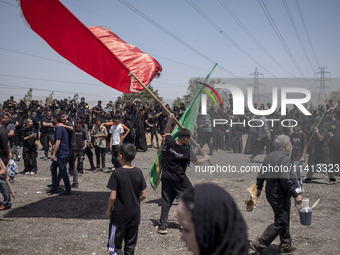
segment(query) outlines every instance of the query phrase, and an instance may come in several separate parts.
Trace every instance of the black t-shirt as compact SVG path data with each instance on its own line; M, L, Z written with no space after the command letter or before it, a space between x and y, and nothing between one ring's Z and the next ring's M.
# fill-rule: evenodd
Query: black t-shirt
M48 127L43 126L42 129L43 134L46 135L53 135L54 133L53 129L55 128L51 127L48 126ZM44 117L42 123L53 123L52 117L51 119L50 119L46 117Z
M181 183L185 176L185 172L188 165L190 161L194 162L198 161L196 156L189 146L185 145L181 145L177 144L173 137L170 135L166 135L165 142L162 153L162 176L161 181L169 181Z
M75 140L76 150L79 150L83 148L85 143L83 142L86 140L87 140L86 132L82 129L78 131L79 130L74 129L75 131Z
M7 129L3 126L0 125L0 157L4 164L7 165L9 160L8 155L8 134Z
M71 121L69 121L65 124L68 126L72 126L73 127L73 131L69 131L67 128L66 130L68 133L69 144L70 150L75 150L76 148L75 130L75 126L73 125Z
M303 151L304 147L307 143L307 137L305 133L304 132L296 133L295 132L290 135L291 139L292 146L291 159L294 163L294 161L299 161L301 158Z
M327 153L329 152L329 148L328 143L327 143L329 139L328 134L328 129L323 126L318 127L319 133L322 137L324 137L323 141L320 141L318 138L317 134L314 135L313 140L313 146L314 152L323 153Z
M118 168L114 171L112 173L107 186L110 190L115 190L117 194L116 200L114 204L113 209L111 216L111 220L113 224L119 227L125 227L138 226L140 222L140 198L142 190L146 189L146 184L143 175L142 171L138 168L134 167L135 168Z
M36 131L33 126L29 127L24 127L21 134L21 138L23 141L23 152L28 152L37 151L36 139L35 137L31 137L26 140L24 140L24 138L35 133L36 133Z

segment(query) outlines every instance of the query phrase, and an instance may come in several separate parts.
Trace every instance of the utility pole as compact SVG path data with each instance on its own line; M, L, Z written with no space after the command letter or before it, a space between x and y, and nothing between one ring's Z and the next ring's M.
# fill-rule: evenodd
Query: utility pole
M258 71L257 67L256 67L254 72L249 75L254 75L253 90L253 103L255 103L259 105L260 104L260 100L259 85L258 80L260 75L262 75L262 79L263 78L263 74L258 72Z
M319 67L320 71L319 72L315 72L315 76L314 77L318 76L320 78L318 78L314 81L319 81L320 83L319 90L318 101L318 105L322 103L326 98L326 81L329 81L329 79L325 77L328 73L330 77L330 72L326 72L325 69L328 67Z

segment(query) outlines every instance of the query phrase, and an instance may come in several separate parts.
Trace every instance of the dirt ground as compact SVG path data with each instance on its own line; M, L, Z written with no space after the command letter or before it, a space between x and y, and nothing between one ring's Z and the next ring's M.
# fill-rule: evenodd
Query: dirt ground
M49 167L51 162L42 160L43 152L39 151L37 175L16 175L13 187L17 196L13 201L12 209L0 212L0 255L37 254L41 255L52 254L84 254L93 255L108 254L106 247L109 221L105 215L109 191L106 187L111 171L95 173L88 171L79 178L80 187L72 190L72 196L49 195L45 193L46 185L51 183ZM316 182L311 184L305 184L306 193L302 196L309 198L312 203L321 198L320 204L313 210L312 226L304 226L300 224L297 210L292 204L291 213L291 232L293 240L293 244L297 249L294 254L306 255L315 254L340 254L339 238L340 234L340 212L339 197L340 185L326 186L327 177L323 174L316 174ZM160 235L155 232L154 228L160 216L160 185L155 192L147 181L147 189L148 197L141 207L141 221L136 254L160 255L165 254L190 254L185 246L180 240L180 232L176 217L176 202L171 209L169 216L169 235ZM195 167L191 166L187 171L189 178L193 184L205 182L213 182L226 189L235 199L248 225L248 238L252 239L261 233L273 220L273 213L264 195L260 197L257 208L252 212L246 212L244 200L248 198L247 188L255 182L256 173L226 173L212 174L195 172ZM249 155L220 151L216 151L212 157L213 164L238 167L249 165L258 165L261 163L249 163ZM145 177L148 173L149 169L156 154L156 149L150 149L146 152L137 154L134 165L142 169ZM278 254L278 247L279 241L277 238L264 254ZM106 155L107 166L111 167L110 155ZM20 171L24 170L22 160L18 163ZM83 168L89 169L88 159ZM256 159L263 160L264 155L259 155Z

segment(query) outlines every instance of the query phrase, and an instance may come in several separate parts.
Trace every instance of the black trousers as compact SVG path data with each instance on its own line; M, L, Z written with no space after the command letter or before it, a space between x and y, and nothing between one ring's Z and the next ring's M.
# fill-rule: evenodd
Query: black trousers
M109 235L108 246L110 254L114 254L116 253L119 255L123 254L128 255L133 255L137 243L138 231L138 226L125 227L125 228L115 226L110 220ZM124 240L124 253L122 250L122 244Z
M97 146L95 146L96 163L96 167L99 168L100 168L100 160L102 163L102 168L105 168L105 160L106 148L101 148Z
M275 197L271 192L266 191L266 195L267 199L273 210L274 214L274 223L268 226L264 232L261 236L256 238L261 247L264 248L268 247L274 240L278 235L280 238L280 249L284 251L290 251L292 247L290 232L289 228L290 214L290 210L291 204L289 196L280 198Z
M327 167L329 167L330 161L330 157L329 150L325 150L327 151L316 151L312 153L311 154L308 159L308 166L307 179L311 179L315 171L316 172L321 172L323 173L328 172L328 176L330 181L336 181L335 177L334 172L330 171L328 171Z
M49 143L50 141L51 143L52 148L55 143L54 136L54 134L49 134L51 135L45 134L43 136L43 141L44 139L43 145L45 156L46 157L48 157Z
M25 165L24 172L32 172L37 173L37 152L35 151L25 151L24 153L23 151L24 167Z
M206 132L202 131L199 135L198 138L199 144L202 149L203 147L207 142L207 144L209 149L209 153L212 154L213 152L212 138L212 133L210 132Z
M119 146L117 145L112 145L112 164L114 165L115 169L121 167L121 165L119 161Z
M89 162L92 168L93 167L94 169L93 154L93 153L90 147L88 145L85 150L85 154L86 154L89 160Z
M255 157L259 154L260 154L262 150L266 147L266 154L268 155L270 151L270 142L267 137L265 137L260 140L253 140L253 144L254 143L252 146L253 150L252 156Z
M185 177L181 183L176 183L169 181L162 181L162 189L161 194L162 206L160 220L160 226L164 226L167 227L168 214L173 202L177 196L179 196L187 189L192 187L192 185L188 178L185 175Z

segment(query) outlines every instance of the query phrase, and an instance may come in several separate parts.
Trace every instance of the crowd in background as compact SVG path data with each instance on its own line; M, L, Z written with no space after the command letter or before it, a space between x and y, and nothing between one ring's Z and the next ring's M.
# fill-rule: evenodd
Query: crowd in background
M294 133L294 127L284 127L281 122L284 119L296 120L306 136L306 140L312 139L308 147L308 155L321 150L323 157L319 162L332 163L339 163L336 155L340 155L339 147L340 141L339 135L340 131L340 102L329 101L316 107L312 112L311 116L304 115L296 106L287 111L287 115L280 115L281 108L268 116L255 116L245 106L245 114L241 116L233 115L232 110L233 101L231 96L223 108L211 107L205 115L198 114L197 123L193 136L201 146L208 145L210 156L217 150L232 151L236 153L252 154L251 161L265 149L267 154L274 149L273 145L276 137L282 134L290 136ZM17 149L23 146L22 132L25 128L25 120L30 118L37 133L35 140L39 140L45 151L45 159L48 158L47 152L49 147L54 144L53 131L53 125L49 126L45 123L52 123L51 115L63 112L72 123L77 119L82 119L84 128L87 132L87 144L89 153L93 146L93 140L89 134L99 119L102 123L112 122L115 116L120 116L120 123L124 125L124 129L129 131L123 142L135 144L138 151L145 151L150 147L160 148L161 142L158 136L163 134L167 119L167 114L157 102L152 104L145 103L137 98L132 102L123 102L120 96L115 102L111 101L104 106L101 100L91 109L83 96L78 104L73 100L53 100L50 104L42 106L38 100L32 100L28 106L23 100L18 103L12 97L3 103L2 112L9 117L9 129L15 131L10 140L14 159L21 160ZM171 108L167 103L166 107L179 120L186 108L183 102L179 105ZM318 129L323 136L321 144L317 142L317 137L311 137L319 123ZM262 110L271 108L271 103L253 106L257 109ZM213 119L229 120L227 124L220 125L214 125ZM258 127L253 127L255 122L250 126L246 123L254 118L259 121ZM106 152L110 151L109 144L110 138L109 134L106 138ZM91 154L87 153L92 168L95 168ZM146 134L151 133L151 144L147 144ZM244 134L248 135L245 145ZM231 125L231 121L239 124ZM280 121L265 121L275 119ZM108 132L111 126L106 126Z

